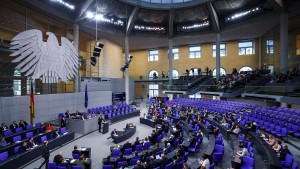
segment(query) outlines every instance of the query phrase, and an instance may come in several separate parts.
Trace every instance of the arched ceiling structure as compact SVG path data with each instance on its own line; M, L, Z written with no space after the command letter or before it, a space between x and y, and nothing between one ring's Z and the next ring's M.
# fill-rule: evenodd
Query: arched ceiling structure
M287 12L291 16L300 14L300 0L18 0L30 7L53 17L64 20L72 24L76 23L80 25L80 29L90 33L95 34L96 22L96 17L99 35L123 46L125 35L129 36L131 50L161 47L168 46L168 39L172 37L174 45L182 45L209 42L214 42L216 38L216 33L221 33L221 41L240 39L257 38L279 23L280 13ZM70 9L63 3L72 4L74 9Z

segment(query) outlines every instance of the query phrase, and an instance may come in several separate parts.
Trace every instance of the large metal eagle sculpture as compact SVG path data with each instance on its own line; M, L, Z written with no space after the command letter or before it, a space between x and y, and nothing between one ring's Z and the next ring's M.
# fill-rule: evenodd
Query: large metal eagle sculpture
M20 62L16 67L21 73L25 73L25 76L31 77L32 80L38 79L42 79L42 83L56 83L62 81L66 82L71 79L77 75L78 69L79 64L78 53L73 44L65 37L61 37L61 46L59 43L55 35L50 32L45 32L48 37L46 42L43 41L43 36L42 31L36 29L32 29L20 33L13 38L11 43L12 47L9 49L18 50L13 53L9 56L19 56L11 62L16 63Z

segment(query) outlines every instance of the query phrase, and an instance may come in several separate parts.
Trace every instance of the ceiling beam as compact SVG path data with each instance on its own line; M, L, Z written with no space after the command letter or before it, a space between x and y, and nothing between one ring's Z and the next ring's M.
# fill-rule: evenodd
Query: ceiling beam
M207 6L211 19L212 24L211 22L212 26L213 24L213 28L215 32L220 32L220 28L218 16L211 2L207 2Z
M269 3L273 6L274 10L281 13L282 12L286 11L287 9L286 1L284 0L268 0Z
M140 8L137 6L136 6L130 16L128 20L128 23L126 29L126 34L128 37L131 33L133 29L135 20L136 20L138 12Z
M85 2L82 6L81 4L81 9L78 11L80 11L78 16L76 17L76 21L80 20L82 16L91 5L94 1L95 0L89 0L85 1Z
M169 12L169 38L173 38L174 34L174 12L175 14L174 9L171 9Z

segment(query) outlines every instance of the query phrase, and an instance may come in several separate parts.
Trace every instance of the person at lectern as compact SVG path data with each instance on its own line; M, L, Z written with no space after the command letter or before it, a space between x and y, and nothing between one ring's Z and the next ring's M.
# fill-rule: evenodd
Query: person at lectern
M99 126L98 131L101 132L101 128L103 121L103 117L100 115L98 119L98 124Z
M126 124L126 129L127 129L133 126L133 124L129 122Z

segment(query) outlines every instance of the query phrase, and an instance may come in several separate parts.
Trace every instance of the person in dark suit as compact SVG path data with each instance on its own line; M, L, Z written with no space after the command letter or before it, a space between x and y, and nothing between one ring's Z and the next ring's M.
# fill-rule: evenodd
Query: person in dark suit
M190 142L190 147L194 147L197 141L197 139L194 134L192 134L191 143Z
M0 128L1 133L2 133L7 130L9 129L7 125L4 123L3 122Z
M66 120L63 116L61 119L61 128L66 127Z
M69 111L68 109L65 113L65 118L70 118L71 116L69 112Z
M150 159L150 161L147 166L148 169L152 169L158 167L159 165L158 161L156 160L155 160L154 156L151 156Z
M27 142L23 142L23 143L20 147L20 152L25 152L29 150L29 148Z
M174 161L174 166L175 166L182 161L183 161L183 158L181 157L179 152L177 152L176 155L176 159Z
M124 145L123 145L122 149L123 153L125 149L132 148L132 147L131 143L129 143L128 139Z
M43 123L40 129L39 128L39 133L46 133L46 125L44 124Z
M129 122L126 124L126 129L127 129L133 126L133 124Z
M48 164L51 150L50 152L50 150L48 146L48 141L45 141L42 149L42 156L44 159L44 161L39 168L40 169L41 169L44 164L46 164L46 169L48 169Z
M56 163L56 165L61 165L62 164L64 160L63 156L63 152L61 151L56 155L55 156L53 160L54 163Z
M181 157L182 156L185 154L185 148L181 145L179 145L179 150L178 151Z
M162 150L159 146L159 145L160 144L156 143L154 148L152 152L153 156L154 155L158 152Z
M31 148L37 147L38 145L34 142L33 137L31 137L28 142L28 147Z
M19 127L22 127L24 131L25 129L26 131L26 127L28 124L26 121L20 120Z
M167 143L167 146L165 150L164 151L165 154L167 154L171 152L172 150L171 144L169 143Z
M165 166L169 164L169 160L168 159L165 155L164 153L162 154L161 155L161 159L159 161L161 168L165 168Z
M133 169L143 169L146 168L142 165L140 160L139 159Z
M158 136L158 132L157 132L154 130L153 129L151 136L149 138L152 143L155 143Z
M133 159L139 159L140 157L138 154L137 150L134 154L136 155L131 158Z
M139 138L140 137L136 137L136 139L134 143L135 146L141 144Z
M18 125L16 121L12 121L14 122L10 125L10 130L14 132L15 132L15 129L18 128Z
M113 162L109 159L111 159L111 157L109 154L106 159L103 160L103 165L113 165Z
M103 120L103 117L100 115L98 119L98 127L99 125L98 130L100 134L101 132L101 128Z
M117 132L115 128L111 133L111 137L109 138L115 138L117 136Z
M123 153L120 153L120 155L118 159L117 157L117 162L126 161L127 160L124 156L123 158Z
M72 153L73 154L79 154L80 156L80 151L78 149L77 145L75 145L73 150Z

